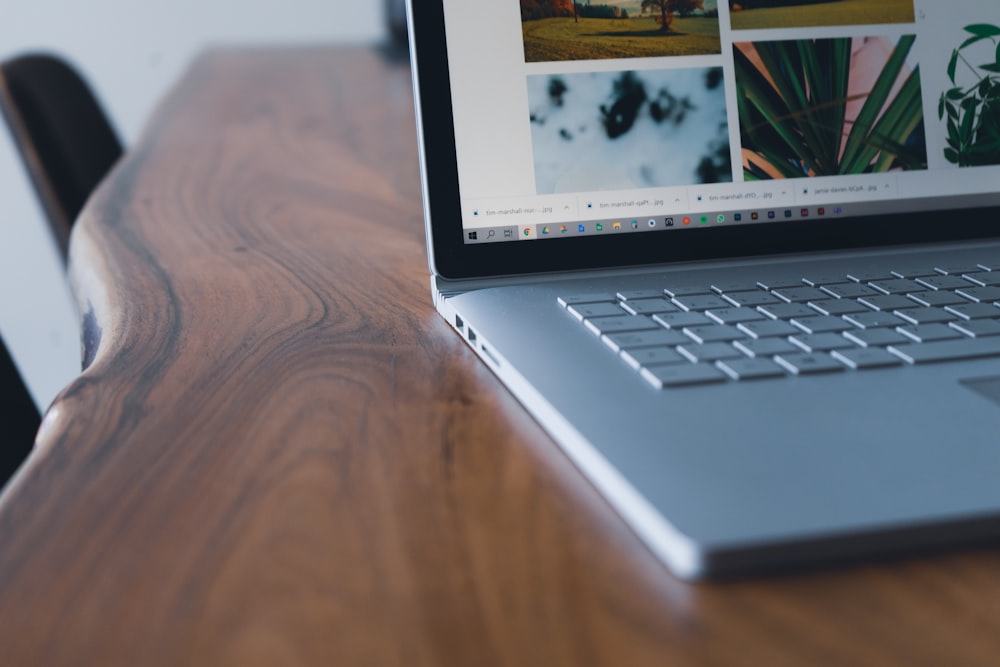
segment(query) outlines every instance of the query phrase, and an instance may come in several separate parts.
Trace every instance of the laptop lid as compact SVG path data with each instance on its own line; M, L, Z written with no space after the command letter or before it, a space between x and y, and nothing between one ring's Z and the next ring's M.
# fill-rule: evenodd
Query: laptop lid
M810 2L799 0L610 0L605 2L422 0L409 6L431 269L448 279L646 265L713 258L962 239L995 236L1000 196L1000 7L972 0L944 3L916 0Z

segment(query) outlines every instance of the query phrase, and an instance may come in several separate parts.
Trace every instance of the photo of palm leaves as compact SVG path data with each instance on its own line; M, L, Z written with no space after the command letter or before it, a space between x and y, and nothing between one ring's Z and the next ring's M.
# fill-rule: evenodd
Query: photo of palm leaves
M737 93L745 181L754 180L872 173L928 168L919 69L909 64L909 55L916 38L905 35L897 40L883 37L846 38L744 43L734 44Z

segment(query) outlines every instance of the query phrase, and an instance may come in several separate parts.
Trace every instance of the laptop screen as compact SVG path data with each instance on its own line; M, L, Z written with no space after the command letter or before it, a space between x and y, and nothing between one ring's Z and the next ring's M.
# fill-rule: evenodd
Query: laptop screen
M978 0L602 0L494 0L490 2L443 0L462 245L621 235L675 234L687 230L781 223L833 225L866 216L1000 206L1000 6Z

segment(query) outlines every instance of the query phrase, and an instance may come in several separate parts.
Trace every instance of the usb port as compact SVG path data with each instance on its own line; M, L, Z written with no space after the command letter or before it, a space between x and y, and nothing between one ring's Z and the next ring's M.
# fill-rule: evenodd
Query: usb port
M467 333L467 337L469 342L474 344L475 343L477 339L477 335L476 334L472 328L468 328Z
M464 332L465 324L461 317L456 314L454 321L455 327L459 332Z

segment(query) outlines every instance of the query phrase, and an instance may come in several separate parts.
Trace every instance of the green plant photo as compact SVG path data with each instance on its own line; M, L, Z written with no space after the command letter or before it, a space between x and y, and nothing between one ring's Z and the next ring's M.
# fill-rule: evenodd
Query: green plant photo
M742 43L734 45L737 91L745 180L877 173L892 170L926 169L927 165L919 68L906 64L915 39L912 35L899 38L848 38Z
M953 52L948 63L947 72L952 87L940 95L938 106L938 118L945 123L947 132L947 146L944 150L945 160L961 167L1000 164L1000 27L989 24L974 24L963 27L968 36ZM983 54L993 56L993 60L975 65L973 50L982 59Z

